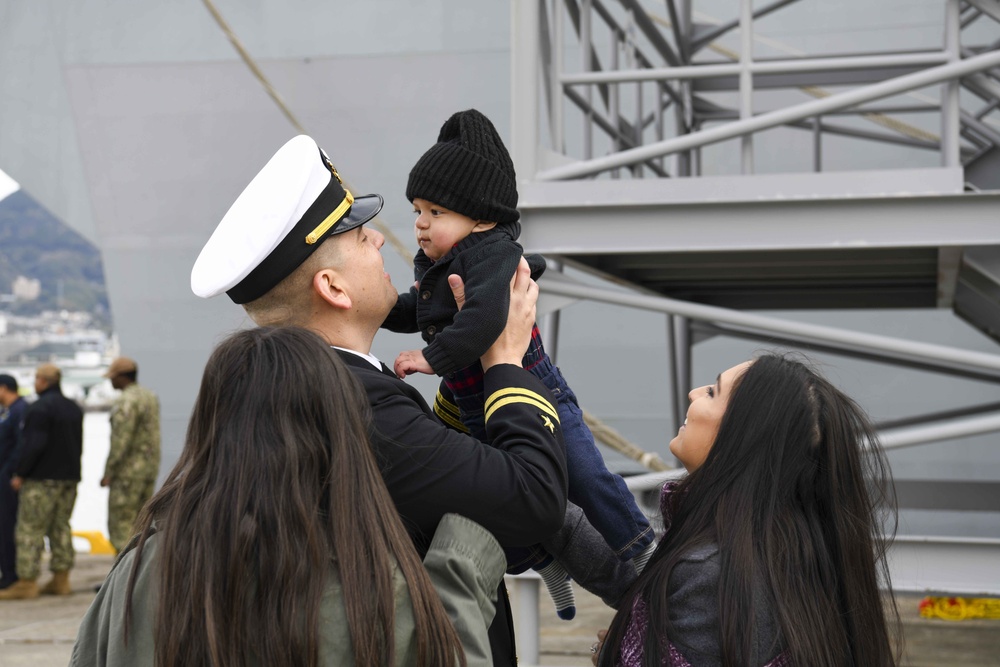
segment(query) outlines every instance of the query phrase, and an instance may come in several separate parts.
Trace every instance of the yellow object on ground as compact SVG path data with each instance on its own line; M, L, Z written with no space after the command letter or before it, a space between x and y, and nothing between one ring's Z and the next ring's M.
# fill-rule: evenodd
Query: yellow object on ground
M920 616L927 618L939 618L952 621L959 621L969 619L1000 619L1000 598L975 598L939 597L927 596L919 604Z
M117 551L104 534L99 531L73 531L71 536L86 539L90 544L90 553L96 555L116 555Z

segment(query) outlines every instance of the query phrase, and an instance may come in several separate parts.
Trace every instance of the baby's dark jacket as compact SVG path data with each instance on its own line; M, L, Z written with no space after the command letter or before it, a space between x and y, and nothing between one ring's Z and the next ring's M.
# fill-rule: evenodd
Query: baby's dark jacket
M516 240L519 235L520 223L501 224L488 231L472 233L453 247L451 251L436 262L429 259L421 248L414 257L414 274L419 286L399 295L397 302L381 326L392 331L403 333L420 332L427 345L422 351L425 359L437 375L442 376L473 365L496 340L506 325L509 303L509 284L524 250ZM466 302L459 313L446 277L457 273L464 281ZM532 277L539 278L546 267L542 255L527 255Z

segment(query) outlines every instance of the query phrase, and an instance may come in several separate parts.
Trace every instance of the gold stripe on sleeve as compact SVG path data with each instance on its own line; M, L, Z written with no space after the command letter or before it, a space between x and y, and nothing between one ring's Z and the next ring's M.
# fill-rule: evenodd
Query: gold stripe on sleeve
M448 411L442 404L442 400L436 400L433 409L435 413L443 422L457 430L464 433L469 433L469 429L455 416ZM440 393L437 398L440 399Z
M435 400L436 404L440 405L441 408L456 417L460 417L460 410L457 404L447 400L442 393L438 390Z
M551 403L535 392L528 390L520 390L508 388L497 392L490 396L486 403L486 409L485 420L487 421L497 409L510 404L523 403L534 406L550 416L558 423L560 418Z

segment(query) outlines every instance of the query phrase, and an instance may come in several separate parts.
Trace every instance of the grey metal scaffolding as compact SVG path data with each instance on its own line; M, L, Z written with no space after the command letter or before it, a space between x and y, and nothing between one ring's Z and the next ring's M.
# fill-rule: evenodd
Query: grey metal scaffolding
M1000 5L993 0L942 0L940 47L917 50L756 57L757 22L798 2L777 0L762 6L742 0L734 16L710 25L694 11L692 0L515 0L512 4L512 147L520 184L525 248L557 258L562 265L612 280L617 286L602 289L558 275L542 280L543 293L564 299L602 301L666 314L674 420L681 420L690 383L692 349L700 337L720 335L772 342L992 383L1000 382L1000 356L751 314L743 308L888 307L893 300L923 307L949 307L1000 341L1000 270L1000 188ZM885 447L911 446L1000 429L996 403L915 417L883 425ZM1000 592L1000 581L983 575L983 554L1000 557L1000 542L976 542L974 553L953 541L924 537L900 541L900 579L910 591L941 580L906 564L925 556L930 564L941 553L971 555L966 579L950 580L954 589ZM754 280L698 285L680 282L664 268L685 255L711 260L716 268L737 256L762 275L757 293ZM828 170L823 151L836 136L895 148L893 166L847 172ZM811 133L811 155L805 170L788 174L759 173L760 151L776 138L775 130ZM732 175L706 175L705 148L725 141ZM825 279L814 266L795 267L788 259L803 252L811 259L834 257L843 274ZM993 37L982 43L963 38L976 30ZM683 231L664 222L672 217L689 221ZM615 215L616 238L608 238L605 225ZM937 165L927 163L928 150L938 154ZM889 283L881 299L869 295Z
M753 12L751 0L742 0L738 17L714 27L692 22L692 0L665 0L668 18L661 18L637 0L604 1L600 0L519 0L514 3L514 28L518 35L514 52L514 138L518 164L542 181L592 176L625 167L630 177L698 176L698 150L713 143L739 136L741 173L754 173L753 143L758 132L775 126L806 127L816 133L814 164L821 168L822 135L843 134L868 140L936 148L942 167L972 166L1000 148L1000 122L982 120L996 109L1000 90L998 43L962 46L961 33L980 21L999 23L991 0L945 0L941 49L909 52L761 59L754 58L754 21L797 2L779 0ZM754 91L794 88L819 99L769 110L755 107ZM938 101L875 108L867 103L942 83ZM898 118L905 113L938 113L940 131L934 133ZM825 117L845 114L868 119L879 130L829 124ZM739 97L732 109L711 100L708 93L734 90ZM715 42L736 29L741 37L738 53ZM567 152L569 121L581 130L574 151ZM543 147L537 140L539 120L547 121L549 142ZM819 87L867 84L834 94ZM564 157L552 166L539 151ZM664 168L663 157L677 154L674 168ZM580 68L571 67L567 54L576 50ZM732 118L739 120L705 128L718 120ZM607 154L597 156L600 137ZM566 40L569 25L577 40ZM543 112L538 105L543 96L548 107Z

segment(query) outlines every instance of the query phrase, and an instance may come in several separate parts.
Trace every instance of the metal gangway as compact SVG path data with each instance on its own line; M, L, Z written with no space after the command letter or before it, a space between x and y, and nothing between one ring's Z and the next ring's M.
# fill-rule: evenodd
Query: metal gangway
M552 310L545 329L558 332L559 306L581 299L665 313L674 424L684 419L694 345L709 336L725 336L762 341L992 383L1000 383L1000 355L889 337L758 314L752 310L947 308L1000 342L1000 3L995 0L942 0L939 42L916 41L893 51L880 44L829 43L825 52L788 44L771 36L767 21L799 11L788 23L805 25L806 12L819 12L818 4L793 0L730 3L736 15L716 17L698 11L692 0L512 0L512 150L518 175L525 249L551 257L554 269L540 284ZM1000 539L900 536L893 550L894 585L901 589L1000 594ZM886 448L907 447L1000 430L1000 405L993 403L905 418L879 425ZM639 499L648 499L663 477L653 474L631 481ZM994 483L979 500L998 512Z
M525 248L551 258L550 273L540 284L552 311L545 325L553 350L558 343L559 307L582 299L666 314L674 425L683 421L695 343L713 336L728 336L930 371L943 376L1000 383L1000 355L764 316L751 311L839 308L949 308L1000 343L1000 9L997 0L943 0L940 44L898 51L842 45L836 53L809 53L755 30L768 17L817 5L793 0L730 3L736 15L713 18L697 11L692 0L513 0L512 5L512 144L519 185ZM898 536L892 551L893 583L900 590L1000 595L1000 539ZM1000 431L1000 404L990 403L881 423L882 443L890 449ZM656 514L656 490L669 472L636 476L628 482L648 513ZM530 663L537 622L529 616L535 581L514 583L526 600L520 634ZM852 165L843 155L846 140L864 143L872 164ZM795 159L767 160L790 145ZM1000 510L995 499L982 498L980 509Z

